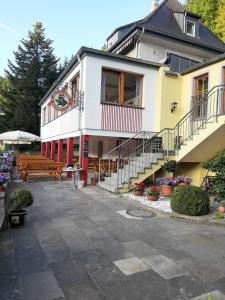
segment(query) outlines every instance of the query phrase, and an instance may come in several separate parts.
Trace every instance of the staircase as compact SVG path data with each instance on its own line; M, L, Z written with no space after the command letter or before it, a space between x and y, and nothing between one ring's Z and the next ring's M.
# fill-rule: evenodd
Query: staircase
M177 124L173 129L167 127L158 133L140 132L135 135L102 157L99 161L99 181L98 185L103 188L114 193L121 193L129 191L135 182L142 182L161 168L167 160L188 161L188 157L192 151L201 144L223 125L225 124L225 85L214 86L206 95L197 98L193 97L192 101L193 107ZM102 164L108 172L101 169Z

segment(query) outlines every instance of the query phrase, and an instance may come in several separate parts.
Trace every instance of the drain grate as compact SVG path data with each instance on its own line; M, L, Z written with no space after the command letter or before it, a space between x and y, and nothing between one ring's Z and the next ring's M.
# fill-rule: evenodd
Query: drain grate
M128 209L127 212L128 215L135 217L146 218L150 218L154 217L154 213L149 210L145 209Z

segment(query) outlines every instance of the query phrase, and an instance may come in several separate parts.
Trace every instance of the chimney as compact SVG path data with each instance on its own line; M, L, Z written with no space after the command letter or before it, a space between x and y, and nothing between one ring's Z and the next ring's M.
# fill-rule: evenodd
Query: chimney
M159 5L159 0L152 0L152 4L151 11L155 10Z

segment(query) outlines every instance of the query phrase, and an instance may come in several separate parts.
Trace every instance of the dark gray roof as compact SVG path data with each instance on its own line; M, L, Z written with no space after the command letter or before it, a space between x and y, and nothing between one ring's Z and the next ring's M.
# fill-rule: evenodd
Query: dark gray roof
M185 6L181 4L178 0L164 0L157 8L143 19L120 27L113 31L109 38L117 31L122 31L123 33L119 41L112 46L108 51L112 51L115 47L119 45L126 36L136 29L144 27L146 31L164 35L181 40L186 42L204 47L220 52L225 52L225 44L219 39L205 26L200 21L199 33L199 37L192 37L187 35L183 33L177 22L173 13L175 12L179 12L181 13L186 12L192 16L192 17L199 18L198 16L186 10Z
M129 57L122 55L112 53L105 51L95 49L82 46L79 50L69 63L66 68L60 75L58 78L39 103L40 106L44 101L45 101L58 85L62 82L65 77L75 65L79 63L78 58L78 57L82 58L86 55L91 55L95 56L100 57L117 60L140 65L145 65L149 67L156 68L163 66L163 64L154 62L147 61L139 59Z
M220 55L219 55L208 60L206 61L208 62L198 64L182 72L181 71L181 75L184 75L200 69L211 65L221 61L225 60L225 53L224 53Z

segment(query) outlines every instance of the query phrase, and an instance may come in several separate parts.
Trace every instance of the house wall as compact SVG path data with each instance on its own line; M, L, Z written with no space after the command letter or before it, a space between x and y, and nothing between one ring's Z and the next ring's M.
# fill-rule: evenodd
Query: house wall
M79 112L78 110L74 108L70 110L63 114L59 113L61 115L47 124L43 125L43 110L46 106L46 117L47 115L47 106L51 99L51 96L46 99L46 100L41 106L41 136L43 140L44 141L48 141L66 138L69 137L74 137L79 135ZM70 72L67 77L66 77L64 82L65 82L69 83L80 71L80 65L77 66L72 68Z
M157 103L157 80L158 68L140 64L136 64L129 62L106 58L91 56L86 55L82 61L82 67L80 83L80 88L84 93L84 108L81 113L75 108L67 112L44 126L41 127L41 136L45 141L81 135L80 134L80 128L84 135L85 134L89 135L117 137L132 137L136 132L143 131L148 131L155 132L156 115L155 114ZM101 88L102 68L108 68L138 74L143 76L142 98L142 108L129 108L125 109L124 106L107 105L114 110L112 113L117 121L125 124L124 130L118 129L103 128L102 124L103 110L103 106L101 103ZM71 71L69 75L65 78L65 82L70 82L73 77L80 71L81 67L79 65ZM47 106L51 98L50 96L42 105L42 109ZM123 110L122 115L127 114L129 117L120 118L119 110ZM137 122L137 116L140 120L138 122L139 126L132 126L132 122ZM43 124L43 111L42 116L41 124ZM118 114L117 118L114 114ZM79 122L79 118L81 118L80 124Z
M133 64L122 62L114 61L107 59L98 58L94 57L86 57L86 76L84 80L85 82L85 100L86 98L84 117L84 128L97 130L101 130L101 126L102 106L100 103L101 99L101 83L102 69L103 67L115 69L123 71L132 72L138 74L143 75L143 83L142 106L142 126L141 130L148 131L155 131L155 115L157 92L157 76L158 70L155 68L148 67L141 65ZM118 132L114 131L114 136L118 136Z
M207 51L205 52L197 53L197 51L195 51L194 47L187 47L183 46L178 43L174 43L161 41L162 44L158 43L156 43L158 42L153 40L152 42L148 41L143 41L139 43L139 58L150 61L155 62L162 62L166 57L168 52L174 53L187 58L191 59L195 61L203 62L204 59L212 56Z
M207 136L202 143L197 147L190 152L186 158L186 162L181 163L180 167L178 171L178 175L183 175L190 176L193 180L193 184L199 186L202 184L204 178L207 174L207 170L201 168L201 164L199 162L207 160L211 158L219 151L225 148L224 135L225 130L223 124L220 128L219 125L220 123L224 123L224 116L220 116L219 122L210 123L204 130L204 136ZM222 84L224 79L223 77L222 70L225 65L225 59L224 61L216 63L210 66L205 67L182 76L182 100L181 107L183 116L190 110L191 106L191 97L193 96L194 86L194 78L209 72L209 90L213 88L214 86ZM184 150L193 141L191 141L182 149ZM212 173L209 173L208 176L212 175Z
M156 118L155 117L156 122L155 125L157 129L156 131L159 131L165 128L174 128L183 115L183 111L181 105L182 83L182 77L178 74L174 74L170 72L167 67L161 67L158 73L158 81L157 85L158 95L157 101ZM177 108L175 112L171 113L171 102L177 102Z
M223 77L222 70L224 66L225 68L225 60L220 62L219 62L209 66L205 67L182 76L182 110L184 114L188 112L190 110L191 104L191 97L193 96L194 88L194 78L203 74L208 73L209 75L209 90L213 88L214 86L219 85L223 83Z

